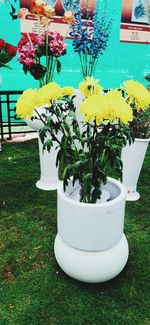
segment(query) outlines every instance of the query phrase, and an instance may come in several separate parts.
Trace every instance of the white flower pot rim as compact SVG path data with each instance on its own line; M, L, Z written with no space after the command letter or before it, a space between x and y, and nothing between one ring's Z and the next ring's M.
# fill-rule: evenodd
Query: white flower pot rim
M150 140L150 138L135 138L135 141L142 142L149 142ZM134 142L133 141L133 143L134 143Z
M117 186L120 190L120 194L115 198L111 200L104 203L87 203L76 201L75 201L67 196L66 195L63 189L63 184L61 183L59 187L58 185L58 192L60 197L64 199L68 202L72 202L72 205L77 206L80 204L82 204L82 206L88 206L89 209L93 209L93 206L97 205L98 206L105 207L109 205L113 206L114 205L119 201L125 197L126 195L126 191L125 187L121 182L116 180L116 179L109 177L107 178L108 182L112 183Z

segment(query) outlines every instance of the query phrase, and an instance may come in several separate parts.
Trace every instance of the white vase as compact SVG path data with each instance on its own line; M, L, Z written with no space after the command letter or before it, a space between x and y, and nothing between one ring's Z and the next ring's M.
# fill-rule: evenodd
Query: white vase
M135 201L139 199L140 198L140 194L136 190L139 177L142 166L147 149L149 141L149 139L141 139L135 138L135 142L130 145L128 144L122 149L122 153L121 157L123 164L123 184L125 185L127 192L126 200L129 201Z
M108 183L103 187L111 192L111 199L109 202L92 204L85 203L81 203L72 199L70 195L71 192L77 189L72 187L72 183L70 182L65 193L63 190L62 185L58 188L58 208L57 212L58 234L55 240L54 250L56 259L61 268L70 276L81 281L94 283L107 281L119 274L126 264L128 257L128 244L125 236L123 232L125 203L126 191L123 185L119 182L111 178L108 178Z
M58 151L56 148L57 145L54 143L53 147L51 149L49 153L46 149L44 151L43 149L43 145L40 138L39 133L38 135L39 152L40 162L40 171L41 173L40 178L36 183L37 188L48 191L49 190L55 190L57 189L60 182L58 176L58 169L56 166L56 158ZM47 141L50 137L51 136L47 136Z
M43 152L43 145L40 138L39 134L39 130L44 126L44 124L41 120L37 119L35 119L31 120L30 118L26 118L26 122L30 127L38 132L38 144L39 150L40 170L40 178L36 183L37 188L48 191L51 190L56 190L60 182L58 176L58 169L56 166L56 158L58 151L56 148L55 142L49 153L46 149ZM37 109L39 114L45 113L45 108L41 107ZM47 139L49 139L51 135L47 135ZM46 137L45 140L46 142Z

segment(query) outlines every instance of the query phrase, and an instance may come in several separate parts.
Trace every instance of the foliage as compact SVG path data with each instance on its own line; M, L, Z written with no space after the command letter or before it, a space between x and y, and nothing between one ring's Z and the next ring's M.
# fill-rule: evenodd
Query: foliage
M120 155L122 147L126 144L127 140L131 141L131 135L127 123L132 120L132 111L130 105L127 104L119 91L114 90L114 94L112 90L105 95L90 93L89 98L85 98L81 104L80 110L85 116L85 122L78 123L74 103L74 97L66 96L58 100L52 100L47 114L42 114L42 120L45 125L40 131L40 135L41 139L44 144L44 149L50 150L55 141L58 145L59 149L56 164L60 165L62 161L65 167L63 173L64 191L68 183L68 179L73 178L73 185L78 180L81 188L80 193L80 202L94 203L101 197L101 185L107 183L107 176L111 175L113 170L121 179L122 164ZM49 132L51 136L51 140L47 140L47 133ZM90 100L91 111L88 105L88 100ZM93 78L92 83L93 86Z
M62 162L64 167L63 175L64 190L72 176L73 184L78 180L81 188L80 195L81 202L95 203L101 197L101 186L106 183L108 177L114 170L116 174L121 180L122 167L121 156L121 151L122 147L134 140L135 132L134 125L137 131L139 126L142 133L142 115L139 122L138 118L140 113L147 112L147 122L149 126L149 112L146 108L150 101L150 94L144 86L136 81L128 80L124 83L124 91L116 89L112 89L103 94L103 88L93 78L86 77L79 87L84 96L79 109L83 121L79 122L74 102L74 91L72 87L66 87L62 88L56 83L50 83L39 89L27 89L19 98L16 106L18 115L22 118L27 116L35 118L41 119L44 125L39 134L44 145L44 149L50 151L55 141L58 145L58 154L56 164L60 166ZM37 107L44 105L43 114L39 114ZM47 140L47 133L51 134L51 139ZM143 128L145 133L145 119Z

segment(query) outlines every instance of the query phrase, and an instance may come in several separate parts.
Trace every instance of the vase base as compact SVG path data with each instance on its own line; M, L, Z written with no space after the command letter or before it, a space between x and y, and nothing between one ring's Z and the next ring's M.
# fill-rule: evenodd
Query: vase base
M127 192L126 199L126 201L135 201L139 200L140 196L140 194L139 193L135 191L136 192Z
M104 282L110 280L119 274L123 269L128 259L129 252L128 243L124 234L121 239L117 245L108 250L102 251L94 251L92 252L76 249L68 245L62 240L58 234L57 235L55 241L54 248L55 256L58 263L62 270L71 277L75 279L83 282L92 283L97 283Z
M39 189L47 191L53 190L57 190L58 187L61 182L57 179L57 180L54 181L54 180L47 182L43 182L45 181L40 180L36 182L36 187Z

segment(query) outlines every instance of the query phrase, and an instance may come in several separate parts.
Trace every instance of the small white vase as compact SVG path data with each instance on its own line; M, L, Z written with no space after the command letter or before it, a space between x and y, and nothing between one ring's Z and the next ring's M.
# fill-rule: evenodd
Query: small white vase
M139 177L142 167L144 159L147 149L149 141L149 139L141 139L135 138L135 142L130 145L128 144L122 149L122 153L121 157L123 164L123 184L125 185L127 192L126 200L129 201L135 201L139 199L140 198L140 194L136 190Z
M74 200L67 196L74 190L71 181L65 193L63 190L62 185L58 188L58 205L57 215L58 235L56 236L54 248L56 260L62 269L70 276L80 281L93 283L106 281L111 279L121 272L127 261L129 252L128 251L128 244L125 236L123 232L125 203L126 191L123 185L119 182L111 178L108 178L108 183L103 187L111 193L111 199L109 202L93 204L83 203Z
M56 148L57 145L54 143L53 147L51 149L49 153L46 149L44 151L43 149L43 145L40 138L39 133L38 135L39 152L40 162L40 169L41 173L40 178L36 183L37 188L48 191L49 190L55 190L57 189L60 182L58 176L58 169L56 166L56 158L58 151ZM47 136L47 141L50 137L51 136Z
M58 176L58 169L56 166L56 158L58 150L56 149L56 145L54 144L49 153L46 149L44 151L43 149L43 145L40 138L39 134L39 130L44 126L44 124L41 120L37 119L35 119L31 120L30 118L26 118L26 122L30 127L38 132L38 144L39 150L40 170L40 178L36 183L36 187L42 190L46 190L47 191L52 190L56 190L60 182ZM39 114L45 113L45 108L41 107L37 109ZM47 139L49 139L51 135L47 135Z

